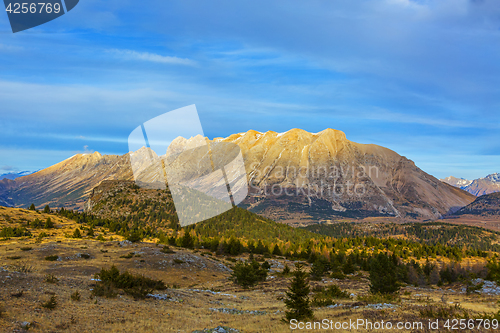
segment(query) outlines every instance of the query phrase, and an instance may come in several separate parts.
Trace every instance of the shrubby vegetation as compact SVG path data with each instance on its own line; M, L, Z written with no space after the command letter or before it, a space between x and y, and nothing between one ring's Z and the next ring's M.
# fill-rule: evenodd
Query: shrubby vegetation
M138 242L148 238L168 247L167 254L172 246L193 249L202 249L219 255L234 256L246 253L263 257L281 256L291 260L306 261L312 264L310 275L311 280L320 280L325 277L341 279L361 271L369 272L371 289L375 293L396 293L400 285L405 283L419 286L447 284L479 277L500 280L500 265L488 250L497 250L491 243L497 233L467 226L452 226L441 223L407 224L400 225L390 224L384 225L369 234L359 225L348 223L309 226L305 229L297 229L277 223L237 207L206 221L182 228L179 225L169 191L157 191L158 200L144 196L135 196L131 194L140 191L132 186L99 203L97 209L125 210L128 214L99 216L62 209L51 212L74 220L82 225L82 230L89 230L88 235L93 235L95 227L101 227L118 234L133 242ZM231 277L235 282L247 287L254 285L263 271L251 261L235 265L235 272L250 272L247 279L235 276ZM465 257L477 257L491 260L487 267L480 264L466 268L459 263ZM439 263L436 259L449 258L448 264ZM404 238L388 237L401 234ZM284 271L284 276L291 273Z
M54 295L52 295L49 300L41 304L41 306L50 310L52 310L56 308L57 304L56 296Z
M392 236L402 236L406 239L424 244L433 247L438 245L457 246L466 244L470 254L481 256L485 255L484 251L500 251L500 246L496 241L500 232L493 231L478 227L459 225L452 225L440 222L393 224L378 224L376 228L363 229L363 226L355 223L342 222L333 224L317 224L306 227L304 229L323 235L336 238L364 238L368 237L385 238ZM437 254L438 248L435 247L433 252Z
M3 227L1 231L0 232L0 237L6 238L15 237L27 237L32 235L30 231L23 227L18 228L14 227Z
M117 290L120 289L135 298L144 298L147 294L151 293L155 290L163 290L167 288L163 281L151 279L140 275L133 275L126 271L122 273L113 265L110 269L107 270L103 268L100 272L95 274L95 279L98 280L93 290L94 296L115 297L117 294Z
M313 297L312 304L314 306L322 307L325 306L334 305L338 299L348 299L351 297L349 293L340 289L337 285L331 285L326 288L322 286L313 290L315 292Z
M243 262L241 261L237 262L233 268L233 271L231 275L231 280L244 288L248 288L254 286L258 283L266 280L269 268L269 263L265 262L261 265L255 260Z

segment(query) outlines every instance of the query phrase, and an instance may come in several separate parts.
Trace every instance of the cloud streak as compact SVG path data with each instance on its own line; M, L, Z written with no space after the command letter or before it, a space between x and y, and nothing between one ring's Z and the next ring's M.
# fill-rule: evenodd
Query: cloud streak
M109 52L127 60L135 60L166 64L193 66L197 64L195 61L189 59L172 56L163 56L158 54L146 52L140 52L132 50L126 50L112 49L107 52Z

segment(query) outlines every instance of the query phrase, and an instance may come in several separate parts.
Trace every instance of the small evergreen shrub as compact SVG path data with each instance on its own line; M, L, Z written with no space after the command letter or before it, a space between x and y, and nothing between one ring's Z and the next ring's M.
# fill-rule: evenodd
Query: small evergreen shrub
M267 277L268 271L263 265L265 264L261 265L256 261L254 260L250 262L243 262L241 261L235 264L233 271L231 275L230 280L244 288L248 288L254 286L259 282L265 281Z
M325 288L323 287L316 289L313 297L312 304L314 306L322 307L325 306L336 304L335 300L340 299L347 299L351 298L350 293L342 290L336 285L331 285Z
M159 250L163 253L172 254L176 252L174 251L170 248L171 247L165 245L162 249L163 250Z
M8 256L7 259L13 260L17 260L23 258L20 256Z
M72 296L70 296L73 301L80 301L81 296L79 292L77 291L75 291L75 292L70 295Z
M47 217L46 221L44 225L45 230L46 229L49 229L54 228L54 224L51 219L50 217Z
M291 272L291 271L288 265L286 263L281 273L284 276L289 276Z
M82 238L82 236L81 232L79 228L76 228L73 233L72 236L72 238Z
M52 274L47 274L45 278L45 282L54 284L58 282L59 280Z
M55 295L52 295L48 301L41 304L41 306L50 310L51 310L55 309L57 305L57 301Z
M59 257L58 255L50 255L48 256L47 257L46 255L45 260L50 261L56 261L60 258Z
M143 298L154 290L163 290L167 288L163 281L151 279L140 275L133 275L127 272L120 273L118 269L113 265L109 270L103 268L99 273L95 274L95 278L99 280L93 290L93 294L96 296L112 297L116 296L116 290L121 289L126 293L136 298Z

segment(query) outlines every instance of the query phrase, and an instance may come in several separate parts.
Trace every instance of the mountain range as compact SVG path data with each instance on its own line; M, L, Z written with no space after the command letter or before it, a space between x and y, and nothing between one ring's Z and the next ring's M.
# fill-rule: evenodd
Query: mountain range
M11 179L11 180L24 176L34 173L33 171L22 171L20 172L13 172L5 173L0 175L0 180L5 179Z
M325 221L344 217L359 218L374 216L394 217L404 219L434 219L455 211L472 202L475 198L472 194L440 181L420 169L410 160L389 149L377 145L356 143L348 140L343 132L331 128L317 133L311 133L298 129L293 129L283 133L249 131L211 140L212 143L232 143L228 149L234 150L235 145L241 149L249 185L249 194L240 206L277 221L302 222ZM79 154L50 167L29 175L12 180L4 179L0 181L0 204L25 207L33 203L39 207L47 204L82 210L93 189L104 180L134 180L130 161L142 161L138 156L151 156L155 153L144 147L139 150L122 155ZM140 180L152 180L156 177L154 168L148 168L146 164L141 170ZM177 148L188 147L198 138L176 140ZM197 162L194 154L191 161L184 159L182 165L187 173ZM156 157L168 163L178 163L179 159L171 161L163 155Z
M472 180L468 180L463 178L458 178L451 176L440 180L448 184L462 189L476 196L480 196L496 192L500 192L500 173L494 173L485 177Z

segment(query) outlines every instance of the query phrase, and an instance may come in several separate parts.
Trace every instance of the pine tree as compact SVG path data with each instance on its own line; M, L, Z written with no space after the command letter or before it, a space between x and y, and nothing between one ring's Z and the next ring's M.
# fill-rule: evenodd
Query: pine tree
M44 227L45 229L49 229L54 228L54 224L51 219L50 217L47 217Z
M285 276L289 275L290 273L290 269L288 265L286 263L282 271L282 275Z
M72 238L82 238L82 236L79 228L76 228L72 236Z
M286 292L285 305L288 310L285 313L285 318L288 322L293 319L301 320L308 319L313 317L313 312L310 301L308 296L310 291L309 282L307 278L307 273L303 269L303 263L297 263L296 268L293 273L293 278L288 292Z
M312 279L318 281L322 278L327 270L327 269L323 260L317 259L313 264L311 268L310 274Z
M280 256L282 255L282 253L278 245L279 244L275 244L274 248L272 252L273 255Z
M36 218L35 219L31 224L32 227L35 228L41 228L42 226L42 221L40 219Z
M88 231L87 234L87 236L92 237L94 236L94 231L92 226L91 226Z
M49 205L46 205L44 208L43 213L50 213L50 209Z
M375 293L390 294L399 291L400 287L400 283L398 280L397 266L394 263L388 256L383 253L379 253L373 260L370 266L370 277L369 275L370 282L370 292Z
M184 235L181 240L181 246L185 248L193 248L194 246L194 240L192 236L190 234L189 230L186 229L184 233Z
M35 205L33 204L35 203L32 203L29 208L29 210L31 210L35 211L36 209Z

